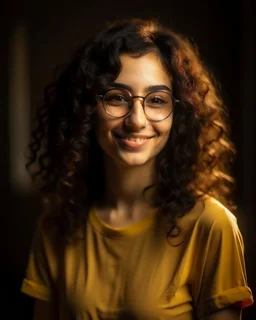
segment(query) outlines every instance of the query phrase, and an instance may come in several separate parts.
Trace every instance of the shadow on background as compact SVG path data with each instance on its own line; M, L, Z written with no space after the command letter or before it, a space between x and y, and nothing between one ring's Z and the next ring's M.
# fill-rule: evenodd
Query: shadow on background
M8 313L8 319L32 319L32 310L33 300L23 295L19 291L26 266L29 250L37 219L41 211L40 199L32 190L23 169L23 147L27 142L30 123L36 105L42 96L44 86L53 79L53 70L55 66L66 62L75 48L91 35L102 29L106 21L128 17L159 18L161 22L193 38L198 45L204 59L222 85L222 91L229 110L232 123L232 136L238 148L238 154L235 170L238 185L237 200L239 207L238 221L244 237L249 285L256 293L255 260L255 233L256 221L254 213L256 208L254 183L256 179L255 168L256 159L255 132L255 104L256 100L255 89L256 85L255 74L255 29L255 4L253 0L229 1L214 0L210 2L197 0L193 1L184 0L174 1L160 0L156 2L152 0L144 1L140 0L123 2L114 0L110 4L99 0L89 1L21 1L10 0L4 9L1 18L1 43L3 47L0 52L1 76L0 92L1 96L1 111L0 141L2 153L0 168L1 177L2 219L0 228L1 240L1 282L2 306ZM256 309L254 305L244 311L244 319L256 319Z

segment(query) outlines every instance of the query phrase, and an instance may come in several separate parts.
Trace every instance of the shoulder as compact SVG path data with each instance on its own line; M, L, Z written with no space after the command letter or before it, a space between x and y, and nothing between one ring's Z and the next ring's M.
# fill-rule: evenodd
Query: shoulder
M204 229L205 231L210 230L214 227L216 229L222 229L228 226L233 227L237 227L237 219L235 215L231 212L222 204L214 198L208 196L203 199L198 200L196 204L193 209L177 221L179 226L188 230L195 229L195 228L200 229Z
M52 222L43 218L38 221L33 243L35 247L39 247L46 252L50 252L54 255L61 256L65 254L65 252L70 252L74 251L75 252L79 249L81 249L81 245L84 243L85 235L85 227L80 229L76 231L74 235L69 239L64 235L60 233L59 227Z
M65 246L64 242L60 234L55 226L42 218L40 218L36 226L36 230L34 236L33 243L32 245L34 250L37 250L45 253L51 252L56 254L58 252Z
M217 230L219 230L237 228L237 219L235 215L227 208L217 200L216 199L211 197L207 197L203 202L203 210L201 214L199 216L197 222L198 225L209 230L213 228Z
M207 197L201 204L202 209L194 223L193 233L198 237L202 239L216 241L221 242L225 241L226 242L237 240L242 244L243 240L239 229L236 216L229 210L217 200L211 197Z
M225 237L226 239L239 238L242 242L240 231L237 223L237 219L235 215L216 199L208 196L204 198L199 200L198 200L196 204L193 209L177 221L177 224L180 229L183 230L185 235L189 236L190 240L194 238L196 242L203 242L210 239L214 239L220 241Z
M216 199L211 197L206 197L208 198L204 199L202 204L203 206L203 210L201 214L199 215L198 219L198 223L206 227L211 228L213 224L220 227L229 225L232 226L236 226L237 224L237 219L235 215Z

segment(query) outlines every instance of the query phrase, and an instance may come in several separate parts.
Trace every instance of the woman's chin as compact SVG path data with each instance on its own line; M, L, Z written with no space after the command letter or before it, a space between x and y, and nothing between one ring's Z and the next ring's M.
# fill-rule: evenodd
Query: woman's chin
M120 164L126 167L130 167L141 166L145 165L152 161L153 161L153 159L148 157L146 157L142 155L135 155L137 156L131 155L133 156L125 156L118 159Z

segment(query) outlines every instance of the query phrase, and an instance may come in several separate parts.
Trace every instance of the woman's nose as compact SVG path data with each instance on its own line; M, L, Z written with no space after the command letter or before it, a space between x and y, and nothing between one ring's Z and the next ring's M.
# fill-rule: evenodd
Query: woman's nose
M135 130L139 130L145 128L147 124L147 119L144 110L143 103L143 99L141 98L135 98L133 101L133 105L132 109L125 119L125 125L128 127L134 128Z

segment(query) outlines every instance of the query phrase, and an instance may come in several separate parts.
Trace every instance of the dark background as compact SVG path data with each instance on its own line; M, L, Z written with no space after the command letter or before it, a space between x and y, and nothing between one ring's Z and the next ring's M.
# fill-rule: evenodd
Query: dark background
M30 89L29 97L32 115L35 107L42 96L44 86L53 79L53 70L56 65L66 62L76 46L89 36L102 29L106 21L125 17L159 18L161 22L193 38L197 44L204 59L222 85L222 92L230 113L232 128L232 137L238 149L238 155L234 169L238 184L237 201L239 209L238 220L244 239L249 286L255 294L256 290L256 263L254 257L256 253L255 245L256 221L255 183L256 145L254 141L256 137L255 127L256 87L255 45L256 41L255 22L256 0L210 1L168 0L106 1L101 0L85 1L25 1L11 0L1 7L0 85L0 134L1 156L0 160L1 218L0 222L1 248L0 266L1 270L1 314L7 313L6 319L31 319L32 300L19 292L21 283L25 270L30 246L36 220L41 210L40 202L35 192L23 192L10 183L10 130L18 130L14 127L10 128L8 111L11 89L8 83L10 59L9 43L15 28L22 25L27 27L29 68L28 72ZM254 305L245 310L243 319L256 319L256 309Z

